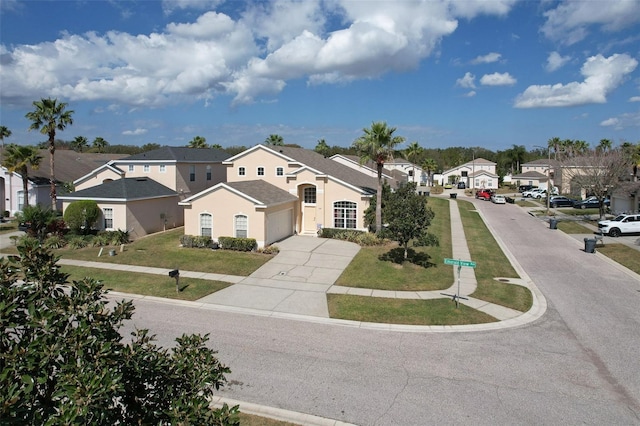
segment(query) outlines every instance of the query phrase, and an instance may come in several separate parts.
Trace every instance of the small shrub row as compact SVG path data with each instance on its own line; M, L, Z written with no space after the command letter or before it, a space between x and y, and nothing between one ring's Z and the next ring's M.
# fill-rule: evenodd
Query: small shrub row
M364 246L384 245L387 241L383 238L381 238L375 234L370 232L355 230L348 230L336 228L322 228L319 235L322 238L327 238L343 240L355 243Z
M225 237L221 237L217 238L221 248L226 250L243 251L252 251L256 249L257 243L255 239L251 238L245 238Z
M279 253L279 247L275 245L269 245L259 250L259 252L263 253L264 254L275 254Z
M207 236L181 235L180 239L180 243L182 247L191 248L208 248L212 246L212 241L211 237Z
M125 244L129 242L129 235L127 231L115 230L117 231L104 231L100 232L96 235L82 235L70 234L62 235L54 233L48 235L41 244L48 249L59 249L65 247L73 249L78 249L90 246L95 247ZM36 237L27 234L17 239L16 244L32 243L31 240L38 241Z

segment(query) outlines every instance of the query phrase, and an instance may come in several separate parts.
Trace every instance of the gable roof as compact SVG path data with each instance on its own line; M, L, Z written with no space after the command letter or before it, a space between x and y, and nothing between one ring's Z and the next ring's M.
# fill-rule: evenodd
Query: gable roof
M358 188L368 194L372 194L376 192L377 184L377 178L374 178L354 169L349 168L314 151L302 148L297 148L282 146L269 147L264 145L257 145L229 159L225 162L230 163L253 151L261 149L268 151L283 158L290 163L299 164L302 168L306 167L320 174L326 175Z
M546 182L547 176L548 175L539 172L537 171L529 171L527 172L515 175L512 176L512 179L532 179L543 180L543 178Z
M249 181L225 182L218 184L188 198L179 203L181 205L189 205L196 199L203 197L221 188L226 188L262 207L268 207L299 200L296 196L278 187L263 180L251 180Z
M127 201L178 196L176 192L152 179L144 177L136 178L124 178L103 183L99 185L65 195L57 196L62 200L87 200L85 199L98 200Z
M165 146L154 150L132 155L122 159L122 162L154 162L161 161L184 162L222 162L231 156L228 153L222 150L214 148L200 148L178 147Z

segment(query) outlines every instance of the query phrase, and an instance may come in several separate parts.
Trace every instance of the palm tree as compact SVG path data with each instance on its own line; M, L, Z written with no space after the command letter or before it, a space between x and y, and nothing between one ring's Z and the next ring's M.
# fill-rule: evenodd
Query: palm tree
M4 138L7 138L11 136L12 132L5 126L0 126L0 140L2 143L2 153L0 154L0 163L2 159L1 155L4 155Z
M104 149L105 148L109 145L108 141L101 137L96 137L93 142L92 144L94 148L96 148L99 153L102 153Z
M330 150L330 146L326 143L325 139L319 139L315 148L314 147L314 151L324 156L325 157L329 156Z
M527 152L525 146L521 145L517 145L513 144L511 149L507 150L507 154L509 159L511 163L511 172L514 173L514 170L520 171L520 166L525 160ZM514 162L516 166L514 169Z
M432 173L437 169L437 163L434 159L430 158L428 158L423 161L422 166L423 169L427 170L428 180L430 186L434 186L433 185Z
M86 137L82 136L78 136L74 138L75 139L71 142L71 146L73 150L79 152L83 152L84 149L88 147L88 141Z
M416 182L415 169L415 162L422 153L424 149L417 143L419 142L414 141L406 148L404 154L407 159L412 162L413 174L413 182Z
M34 110L26 114L26 118L32 122L30 126L29 130L38 130L43 134L48 135L48 148L50 155L50 177L52 210L56 212L57 206L57 199L54 167L55 163L54 157L55 151L55 140L56 130L63 131L67 125L72 125L73 121L72 116L74 111L70 110L66 110L67 103L58 103L56 99L47 98L43 98L39 101L33 101Z
M392 159L395 151L395 147L404 142L405 138L392 135L396 131L396 127L388 127L386 122L373 122L370 128L363 129L364 134L353 142L353 147L359 155L361 164L371 161L376 163L378 179L376 205L376 232L380 232L382 228L382 172L385 162Z
M556 161L558 152L562 145L560 138L556 137L554 137L548 140L548 148L553 149L554 151L554 157Z
M583 140L576 140L574 141L573 142L573 150L575 155L582 155L586 154L589 150L589 143Z
M14 172L20 174L23 184L23 192L24 200L23 205L28 207L28 165L33 169L38 169L40 163L42 159L37 149L31 146L22 146L14 144L7 145L7 152L2 165L8 169L12 173Z
M204 137L200 136L196 136L186 145L190 148L207 148L208 146Z
M599 151L603 152L610 151L612 148L612 141L608 139L601 139L597 147L595 148Z
M284 142L283 137L277 134L272 134L264 140L267 145L278 146L283 146Z

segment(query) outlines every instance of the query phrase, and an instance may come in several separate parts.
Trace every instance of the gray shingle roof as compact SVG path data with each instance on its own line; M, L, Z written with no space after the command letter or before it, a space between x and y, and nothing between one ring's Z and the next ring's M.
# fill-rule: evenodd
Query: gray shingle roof
M277 147L270 147L270 148L292 159L327 175L332 176L340 180L360 188L365 192L370 193L375 193L377 186L377 179L369 176L359 171L349 168L314 151L302 148L284 147Z
M258 200L263 204L267 206L274 205L297 200L298 198L294 195L267 182L262 180L253 180L249 181L228 182L223 184L247 195L252 198Z
M188 162L221 162L231 157L228 153L222 150L213 148L199 148L177 147L165 146L154 150L132 155L123 159L125 161L165 161Z
M145 178L124 178L104 183L90 188L57 197L62 200L69 199L101 199L128 200L128 201L163 197L174 196L178 195L175 191L151 179Z

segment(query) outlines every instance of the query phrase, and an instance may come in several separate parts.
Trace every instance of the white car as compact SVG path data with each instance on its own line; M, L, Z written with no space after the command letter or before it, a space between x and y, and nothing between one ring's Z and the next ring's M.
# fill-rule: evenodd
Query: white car
M503 195L499 195L495 194L491 196L491 201L496 204L506 204L506 200L504 196Z
M606 235L613 237L618 237L623 234L640 233L640 214L622 214L611 220L605 220L598 222L599 231Z
M546 190L542 188L535 188L528 191L523 192L523 194L522 194L524 198L530 198L528 197L535 198L539 198L541 197L536 197L537 194L542 192Z

